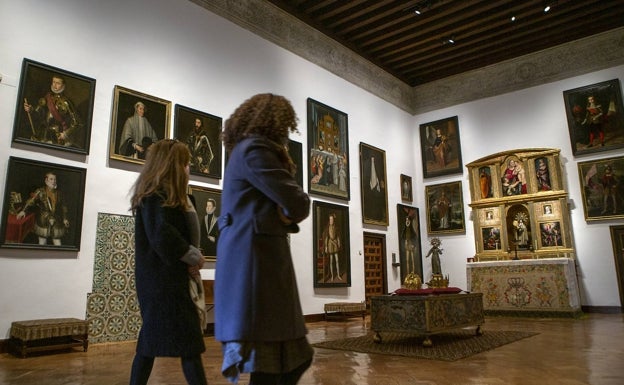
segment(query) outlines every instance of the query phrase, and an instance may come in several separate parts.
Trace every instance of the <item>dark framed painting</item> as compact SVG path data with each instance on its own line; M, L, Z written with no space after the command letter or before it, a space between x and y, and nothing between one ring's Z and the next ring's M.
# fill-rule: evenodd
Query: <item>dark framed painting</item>
M288 144L288 151L289 155L296 166L295 178L298 184L304 189L303 182L303 153L302 144L293 140L289 139Z
M308 172L309 178L308 191L312 194L327 196L348 201L350 197L348 133L348 118L347 114L312 99L308 98L307 103L308 135L308 154L309 168Z
M423 278L422 252L421 243L421 237L419 217L419 209L414 207L401 204L397 204L397 221L399 232L399 251L401 271L401 282L404 282L407 275L413 273Z
M220 214L222 191L200 186L189 185L189 194L193 197L197 214L200 222L200 249L206 260L215 262L217 254L216 254L219 235L217 220Z
M465 224L464 207L461 181L453 182L425 186L427 225L427 231L429 235L450 233L465 232Z
M86 175L86 169L14 157L9 157L2 220L2 231L0 231L0 246L8 248L44 249L78 251L80 247Z
M194 109L176 104L174 111L174 121L173 138L186 143L191 153L190 171L191 175L198 175L217 179L221 179L222 171L222 147L220 139L220 135L222 128L222 118Z
M349 207L318 201L313 201L313 224L314 228L313 235L313 251L314 287L351 287L350 243L349 232Z
M579 155L612 150L624 147L624 109L619 79L611 80L573 89L564 91L563 94L573 155Z
M386 168L386 160L385 151L367 144L360 142L360 171L361 189L362 219L364 224L371 224L389 226Z
M159 140L169 138L170 130L171 102L157 97L116 85L114 89L113 107L111 123L110 145L109 154L110 158L127 162L143 164L147 150L151 144Z
M413 198L412 187L412 178L409 176L402 174L400 176L400 184L401 198L403 201L412 202Z
M624 157L614 157L577 163L578 167L584 211L586 221L613 219L620 219L624 218L624 171Z
M446 118L420 125L420 134L421 152L424 178L428 178L450 174L462 173L463 169L460 136L457 116Z
M89 150L96 80L91 78L24 58L23 63L14 122L13 141L30 145L46 147L83 154L88 154Z

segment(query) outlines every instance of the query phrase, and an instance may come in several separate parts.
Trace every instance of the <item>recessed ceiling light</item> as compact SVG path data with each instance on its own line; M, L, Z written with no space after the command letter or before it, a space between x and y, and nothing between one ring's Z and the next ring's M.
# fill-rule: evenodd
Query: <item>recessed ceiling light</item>
M513 22L517 19L516 18L515 16L511 16L510 20Z

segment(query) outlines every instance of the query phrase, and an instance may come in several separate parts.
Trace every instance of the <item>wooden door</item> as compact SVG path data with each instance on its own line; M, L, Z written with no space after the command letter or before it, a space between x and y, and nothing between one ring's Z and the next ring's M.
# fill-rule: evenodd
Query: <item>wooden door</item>
M375 296L387 294L386 258L385 245L385 235L381 234L368 233L364 233L364 261L365 283L365 298L368 309L370 306L370 297Z
M614 255L615 261L615 266L618 280L619 294L620 292L621 309L624 309L624 226L610 226L611 237L612 241Z

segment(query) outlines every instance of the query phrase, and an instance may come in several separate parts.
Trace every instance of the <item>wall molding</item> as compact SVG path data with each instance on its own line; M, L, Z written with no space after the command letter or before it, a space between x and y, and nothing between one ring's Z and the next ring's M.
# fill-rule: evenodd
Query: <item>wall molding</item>
M415 87L409 86L349 49L295 18L269 2L261 0L190 0L190 1L315 64L411 114L415 115L564 79L624 64L624 27L619 28L544 50L475 70Z

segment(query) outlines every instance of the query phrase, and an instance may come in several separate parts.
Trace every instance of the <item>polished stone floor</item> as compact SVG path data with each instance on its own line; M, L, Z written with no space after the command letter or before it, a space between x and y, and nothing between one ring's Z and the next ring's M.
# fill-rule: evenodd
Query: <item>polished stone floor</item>
M322 349L317 349L313 365L302 378L299 385L451 385L459 384L486 385L520 384L571 385L624 385L624 314L588 314L579 319L555 319L488 317L483 327L485 334L488 330L527 330L539 332L538 335L460 360L450 362ZM91 345L86 353L77 349L69 352L36 356L23 359L7 354L0 355L0 384L15 385L66 385L81 384L106 385L127 384L134 347L134 342ZM365 334L369 331L368 319L354 318L349 320L309 323L309 340L313 342ZM177 359L157 358L149 384L185 384ZM220 374L221 354L219 344L211 337L205 337L207 349L203 359L209 384L229 384ZM248 384L248 376L244 375L238 384Z

